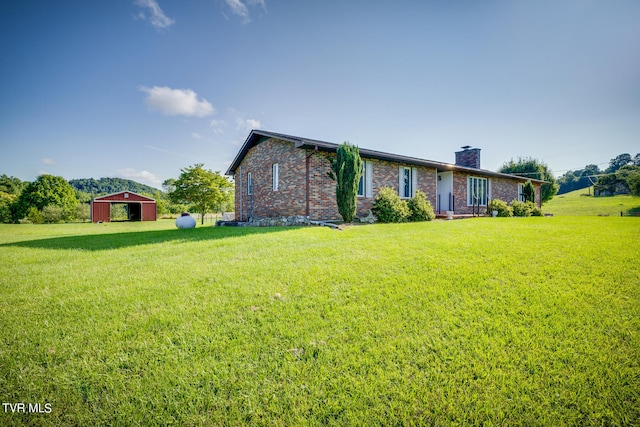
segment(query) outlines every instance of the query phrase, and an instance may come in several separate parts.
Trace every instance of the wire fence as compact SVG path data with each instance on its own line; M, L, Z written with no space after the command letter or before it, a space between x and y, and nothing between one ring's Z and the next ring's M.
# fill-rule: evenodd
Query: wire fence
M205 214L204 219L204 224L209 224L213 225L219 220L224 220L229 221L234 219L235 215L232 211L231 213L222 213L224 214L216 213L209 213ZM201 224L201 215L197 213L189 213L195 219L198 224Z

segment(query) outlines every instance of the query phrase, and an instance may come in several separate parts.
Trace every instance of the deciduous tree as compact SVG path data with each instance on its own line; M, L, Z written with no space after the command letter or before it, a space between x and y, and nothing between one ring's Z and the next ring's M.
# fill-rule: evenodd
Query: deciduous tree
M549 182L549 184L543 184L541 188L541 203L545 203L552 199L554 195L558 192L558 185L554 176L545 163L539 160L531 158L519 158L517 161L511 160L503 165L497 172L518 175L531 179L543 180Z
M32 207L41 212L45 206L51 205L60 207L62 209L61 220L69 220L74 216L76 205L78 202L73 187L62 177L45 174L40 176L33 182L29 183L21 193L16 203L16 212L18 219L24 218Z
M192 205L201 215L201 223L204 224L204 217L207 212L219 212L224 205L231 197L231 191L234 185L217 171L215 172L203 168L204 164L196 164L181 170L181 174L178 179L173 182L173 190L169 194L171 201L175 203L184 203Z
M610 160L609 167L604 171L607 173L613 173L617 171L624 166L632 164L633 161L630 154L626 153L623 153Z

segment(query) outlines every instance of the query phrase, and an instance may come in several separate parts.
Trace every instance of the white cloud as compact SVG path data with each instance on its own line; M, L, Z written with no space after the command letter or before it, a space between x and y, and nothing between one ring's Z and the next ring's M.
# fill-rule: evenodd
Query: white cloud
M155 184L162 184L162 179L158 176L148 171L144 170L139 171L131 168L126 168L117 170L117 174L122 178L140 181L144 183Z
M241 17L246 20L250 19L249 18L248 9L240 0L225 0L225 2L229 7L233 13Z
M242 130L243 131L248 132L254 129L258 129L262 126L261 125L260 121L253 119L249 119L237 118L236 120L237 128L238 130Z
M224 0L224 3L228 6L232 13L242 18L243 22L246 23L250 22L250 15L248 6L253 6L257 5L262 6L262 9L266 11L266 4L264 0L245 0L245 3L241 0Z
M148 107L161 112L167 115L178 115L202 117L213 114L215 110L211 104L204 99L198 100L197 94L190 89L172 89L168 87L160 87L154 86L153 88L141 87L140 90L147 93L148 95L145 101Z
M199 133L195 132L194 132L191 134L192 138L197 139L201 139L202 137Z
M163 29L167 28L172 25L176 21L166 16L158 4L156 0L136 0L135 3L137 6L148 9L149 15L147 16L143 11L139 15L142 19L149 20L152 25L157 29Z
M50 165L55 165L56 163L57 162L53 159L49 158L42 158L41 161L43 164Z
M239 111L233 108L227 108L229 115L234 118L236 125L236 129L243 132L247 132L252 130L261 128L261 124L259 120L253 119L245 119L245 113Z
M212 119L214 120L211 120L210 125L212 127L213 131L215 134L219 134L224 132L223 128L226 126L226 122L223 120Z

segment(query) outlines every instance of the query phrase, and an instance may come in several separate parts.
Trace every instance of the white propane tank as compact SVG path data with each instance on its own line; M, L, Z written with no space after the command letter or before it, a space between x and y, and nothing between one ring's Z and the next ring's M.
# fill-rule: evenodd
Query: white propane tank
M196 224L196 220L187 213L186 212L176 219L176 227L180 229L187 228L195 228Z

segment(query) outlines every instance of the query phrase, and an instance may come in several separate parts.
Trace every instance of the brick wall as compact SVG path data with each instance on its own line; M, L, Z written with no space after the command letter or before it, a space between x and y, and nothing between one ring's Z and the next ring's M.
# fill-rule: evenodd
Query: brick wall
M510 204L511 201L518 198L518 181L502 178L491 177L491 190L490 199L500 199ZM473 206L467 206L467 179L468 175L454 172L454 189L455 203L454 212L458 214L469 214L473 213ZM536 191L536 204L539 208L541 205L540 200L541 188L539 184L534 184ZM486 211L486 207L480 207L480 212L483 213Z
M335 157L335 153L298 149L292 143L274 139L267 139L249 150L236 171L236 190L235 201L236 220L246 221L253 211L254 218L308 215L311 220L332 220L341 219L336 204L335 182L328 177L330 166L329 159ZM374 197L382 187L390 187L398 191L399 163L372 159L362 159L372 162L372 193ZM418 189L424 192L431 204L435 207L437 174L435 169L413 166L417 171ZM357 208L357 216L362 217L367 216L372 206L373 197L358 197ZM272 166L275 162L279 164L279 190L274 192L272 188ZM247 195L247 172L252 173L253 187L253 197ZM307 162L309 170L309 180L308 187L306 182ZM309 195L307 208L307 190Z
M341 219L337 208L336 199L335 181L331 180L328 175L330 168L329 159L335 157L335 153L317 152L308 149L306 155L310 155L309 160L309 215L311 220L336 220Z
M258 218L284 216L305 215L306 205L305 168L304 150L296 149L293 143L272 139L268 139L253 147L249 150L236 171L235 181L236 185L235 194L235 204L236 220L245 221L251 216ZM274 163L278 163L278 191L273 191L272 181L273 177L272 167ZM253 184L253 196L247 194L247 173L251 173Z
M472 214L472 207L467 207L467 175L454 172L453 175L453 185L454 207L454 212L458 214Z
M492 178L492 186L491 199L499 199L504 201L510 204L513 199L518 200L518 182L512 180L497 178Z
M461 151L455 153L456 165L480 169L480 149L476 148L472 148Z

